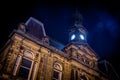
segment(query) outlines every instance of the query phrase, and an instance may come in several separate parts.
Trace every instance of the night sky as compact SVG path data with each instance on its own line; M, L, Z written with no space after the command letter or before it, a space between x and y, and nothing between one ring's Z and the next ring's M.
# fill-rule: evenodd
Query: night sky
M64 44L65 46L68 42L68 34L69 30L73 25L73 16L75 13L76 7L83 17L83 25L88 31L87 41L88 43L95 52L99 55L101 59L105 59L111 63L118 74L120 75L120 46L120 2L114 0L112 1L101 0L99 1L81 1L77 0L69 1L51 1L51 2L46 0L42 1L27 1L29 2L22 0L14 0L16 1L8 2L9 1L1 2L0 5L1 3L0 10L0 20L1 18L0 27L0 33L1 38L0 43L0 48L2 48L5 43L8 39L9 34L14 30L12 29L17 29L18 24L22 22L26 22L28 18L32 16L33 17L39 20L44 23L45 30L47 35L60 42Z

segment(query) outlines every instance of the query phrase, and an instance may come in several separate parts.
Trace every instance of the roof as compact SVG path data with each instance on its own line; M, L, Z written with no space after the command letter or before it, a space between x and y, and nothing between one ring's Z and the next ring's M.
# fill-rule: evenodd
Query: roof
M58 49L58 50L62 50L64 47L65 46L61 43L55 40L50 38L49 41L50 39L49 44L50 42L50 46L52 46Z
M27 33L39 39L42 39L45 35L46 37L46 35L43 23L36 19L32 17L31 17L26 21L25 26L26 24L26 33Z

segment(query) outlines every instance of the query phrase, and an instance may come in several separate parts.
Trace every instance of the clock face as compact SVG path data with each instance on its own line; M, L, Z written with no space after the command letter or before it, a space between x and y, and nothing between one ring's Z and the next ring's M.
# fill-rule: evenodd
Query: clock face
M81 40L84 40L85 39L84 35L80 34L80 36L79 36Z
M71 40L74 40L76 36L75 35L74 33L71 37Z

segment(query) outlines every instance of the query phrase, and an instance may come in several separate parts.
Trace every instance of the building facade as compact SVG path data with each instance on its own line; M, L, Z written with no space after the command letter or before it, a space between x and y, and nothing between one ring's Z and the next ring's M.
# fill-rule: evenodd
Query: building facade
M43 23L36 19L32 17L29 18L26 23L23 23L19 24L18 29L13 31L10 35L10 38L1 51L0 58L0 78L4 80L4 79L17 80L108 80L106 75L102 72L100 70L98 67L98 62L99 58L96 54L90 47L87 42L87 31L83 25L82 26L81 20L77 14L77 18L76 16L74 24L69 33L69 42L68 44L64 46L58 42L52 39L48 36L46 34Z

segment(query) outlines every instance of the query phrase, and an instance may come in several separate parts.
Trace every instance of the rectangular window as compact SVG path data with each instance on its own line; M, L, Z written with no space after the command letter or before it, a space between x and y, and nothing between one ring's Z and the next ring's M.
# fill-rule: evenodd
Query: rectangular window
M56 71L54 71L53 74L53 80L59 80L59 77L60 73Z
M21 66L19 72L18 76L24 79L27 79L28 78L29 70L22 67Z
M21 65L27 68L30 68L31 66L32 61L31 63L31 61L23 58L22 60L22 64Z
M71 76L70 80L74 80L74 70L72 68L71 72Z
M29 71L31 67L32 61L28 60L24 58L22 59L22 63L21 63L19 71L18 76L24 79L27 79L29 74Z

